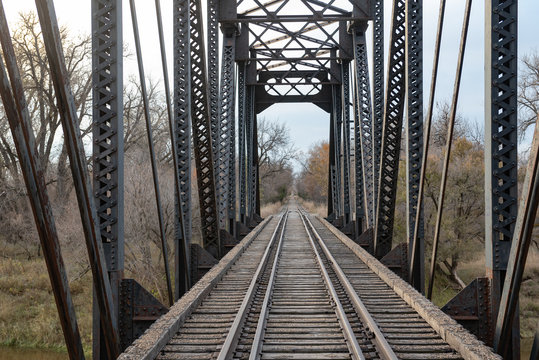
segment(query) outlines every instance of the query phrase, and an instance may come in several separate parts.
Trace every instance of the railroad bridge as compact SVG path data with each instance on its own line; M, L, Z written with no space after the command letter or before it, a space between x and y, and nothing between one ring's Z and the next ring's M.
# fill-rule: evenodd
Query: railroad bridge
M539 136L536 128L520 204L517 200L517 0L485 0L485 215L486 276L475 280L440 310L422 295L431 297L445 190L472 0L466 0L461 34L453 92L428 283L425 290L425 259L423 205L425 174L446 2L440 0L430 92L423 94L423 0L232 0L173 0L173 44L165 43L160 1L155 0L167 101L170 141L175 177L176 228L173 267L167 260L159 184L135 0L92 0L93 112L92 174L88 167L63 54L53 0L35 0L61 117L94 283L93 359L448 359L519 359L518 295L537 207L538 146ZM305 212L293 196L278 214L262 220L260 211L257 115L271 105L286 102L308 102L326 111L329 123L328 216L324 218ZM133 279L123 279L124 260L123 161L123 37L122 12L131 13L148 137L170 305L163 305ZM0 25L2 51L0 92L20 161L44 253L70 358L84 359L77 322L41 167L7 22L2 6ZM400 155L406 163L406 242L394 247L392 239ZM196 180L201 218L202 245L191 243L192 215L191 182ZM166 45L173 47L172 77L167 66ZM388 34L384 25L384 8L392 7ZM539 351L535 343L532 358Z

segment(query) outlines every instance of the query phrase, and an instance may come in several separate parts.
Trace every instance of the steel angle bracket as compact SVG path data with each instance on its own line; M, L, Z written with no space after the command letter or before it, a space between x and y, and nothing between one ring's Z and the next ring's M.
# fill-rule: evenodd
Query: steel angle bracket
M401 243L395 247L382 258L380 262L388 267L392 271L396 274L403 279L408 279L408 248L407 243Z
M363 232L356 235L355 242L358 244L372 255L374 251L374 228L369 228L364 231Z
M201 279L212 267L218 263L218 260L214 257L207 251L198 244L191 244L191 269L190 267L192 283L193 285Z
M485 276L474 280L447 303L441 310L450 316L479 339L487 344L491 344L492 337L490 333L491 315L489 301L490 291L489 280Z
M122 352L133 343L138 338L161 316L168 312L169 309L158 301L152 294L145 289L135 279L122 279L120 286L119 328L120 342Z

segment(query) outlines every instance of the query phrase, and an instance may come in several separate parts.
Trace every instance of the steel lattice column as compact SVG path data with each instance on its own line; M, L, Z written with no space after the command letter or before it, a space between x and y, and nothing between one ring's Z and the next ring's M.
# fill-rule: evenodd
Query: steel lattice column
M485 103L485 183L486 257L487 275L492 278L491 295L492 314L497 314L509 253L517 215L517 111L517 29L517 0L487 0L486 5L486 16Z
M216 195L216 190L211 131L211 125L206 70L206 57L203 36L202 8L200 0L190 0L190 33L191 73L190 81L191 85L191 114L193 125L193 140L197 170L197 178L201 218L202 233L204 248L217 258L221 258L221 247L218 224L218 215Z
M254 148L254 119L255 115L254 110L254 86L248 85L246 88L245 115L246 121L246 127L245 125L246 135L247 161L247 213L249 219L253 218L255 212L256 188L256 170L254 166L255 165L254 156L255 149Z
M407 99L407 177L407 229L409 250L413 248L412 240L414 235L415 219L417 208L420 176L422 163L423 140L423 55L422 0L407 0L406 5L406 77ZM421 218L419 223L418 242L415 259L416 264L413 279L413 284L420 292L424 288L423 223ZM411 250L408 255L411 260Z
M350 156L351 152L350 147L350 76L349 72L350 68L350 61L343 61L342 66L342 102L343 124L343 203L344 225L347 225L351 221L350 214Z
M247 65L245 61L238 62L238 151L239 183L240 207L239 211L240 215L240 222L245 225L246 224L247 204L246 174L247 170L246 165L246 121L247 123L246 114L246 100L247 95L246 78Z
M235 36L224 37L222 53L219 112L220 133L219 160L219 181L221 189L219 200L219 207L220 217L223 221L221 228L229 230L230 234L234 232L235 218L235 124L235 51Z
M119 286L124 272L124 210L123 121L123 70L122 61L123 57L122 20L122 2L117 0L92 0L92 34L93 96L93 183L100 231L108 269L114 303L117 313L119 304ZM100 328L99 311L94 305L93 337L94 341L94 358L98 358L102 355L106 356ZM117 328L119 324L113 324Z
M353 34L355 65L357 106L359 114L359 125L358 129L362 162L363 188L364 194L362 197L364 201L366 227L370 228L374 226L375 202L375 161L373 137L373 131L374 125L372 115L370 85L365 33L366 23L363 28L355 28Z
M373 131L372 131L374 150L374 180L374 213L376 213L376 207L378 203L378 180L380 165L380 160L382 137L384 110L384 0L374 0L374 7L373 34L373 122Z
M387 78L386 95L380 164L378 204L376 208L376 227L374 240L376 257L381 258L391 250L397 182L398 177L399 161L405 93L405 0L394 0L393 6L392 29L390 44L389 65Z
M176 151L179 179L174 180L180 182L180 197L176 196L175 239L175 299L179 299L187 289L184 283L186 274L181 275L184 268L183 261L183 251L187 252L187 259L190 254L189 249L184 249L181 228L183 219L184 231L188 244L191 238L192 228L191 195L191 105L190 78L191 74L190 45L190 27L189 0L174 0L173 7L174 19L173 23L174 29L174 133L176 145ZM181 201L181 213L177 201Z
M227 191L221 196L224 201L225 199L224 204L220 204L228 223L226 227L231 234L235 235L236 221L236 145L235 138L236 134L235 127L235 99L236 65L235 61L236 37L233 35L224 38L222 59L221 66L221 91L219 105L220 107L219 114L221 125L221 143L219 151L220 162L221 164L220 179L224 184L223 189Z
M364 205L364 192L363 185L364 187L363 163L361 147L361 127L359 106L359 88L357 82L357 65L354 69L353 89L354 113L354 155L355 177L355 220L356 240L363 231L363 227L365 214Z
M333 100L332 104L332 108L330 114L329 149L329 158L328 181L328 217L331 220L335 220L338 216L338 205L337 201L338 196L337 183L337 176L336 161L337 157L336 144L336 128L335 109L334 111L335 104Z
M220 106L219 101L219 34L218 11L219 5L217 0L208 0L207 3L207 71L209 102L209 112L210 116L212 141L214 160L215 175L220 173L220 157L219 155L221 142L220 138L222 130L220 126L219 111ZM225 190L220 182L218 177L216 177L216 197L221 203L221 192ZM224 222L223 214L219 212L221 227Z

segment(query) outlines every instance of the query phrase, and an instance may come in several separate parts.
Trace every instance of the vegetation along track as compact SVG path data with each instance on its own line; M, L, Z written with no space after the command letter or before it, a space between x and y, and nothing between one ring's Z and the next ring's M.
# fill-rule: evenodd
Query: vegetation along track
M384 359L460 359L460 355L439 337L437 333L405 302L317 219L312 218L299 209L293 208L284 212L269 223L253 241L204 299L185 320L176 333L158 355L158 359Z

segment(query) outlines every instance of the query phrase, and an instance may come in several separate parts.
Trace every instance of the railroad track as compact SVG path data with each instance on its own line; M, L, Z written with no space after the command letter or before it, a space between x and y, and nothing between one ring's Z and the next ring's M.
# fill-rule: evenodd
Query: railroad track
M325 224L296 207L291 207L269 221L201 302L184 320L176 333L158 353L157 359L353 359L462 359L461 355L444 341L432 327L389 286L349 249Z

